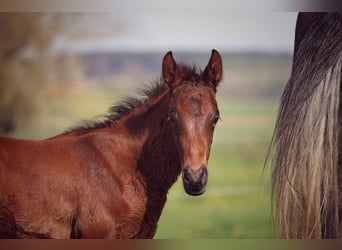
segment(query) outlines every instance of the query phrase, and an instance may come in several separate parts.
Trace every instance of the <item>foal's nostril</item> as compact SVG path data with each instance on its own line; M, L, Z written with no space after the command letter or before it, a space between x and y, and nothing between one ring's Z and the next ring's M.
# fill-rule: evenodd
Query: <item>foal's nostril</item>
M184 181L189 182L194 182L194 181L191 174L190 174L188 169L183 169L183 177Z
M203 185L207 183L207 178L208 174L207 169L208 168L204 167L202 168L202 172L200 176L199 180L201 180L202 184Z

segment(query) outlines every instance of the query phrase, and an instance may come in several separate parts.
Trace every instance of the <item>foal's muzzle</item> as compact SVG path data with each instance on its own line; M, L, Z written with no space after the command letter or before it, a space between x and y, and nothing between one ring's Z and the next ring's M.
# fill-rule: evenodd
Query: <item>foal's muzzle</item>
M208 178L208 174L206 166L202 165L199 169L195 170L193 170L190 168L184 168L182 174L183 185L186 193L195 196L200 195L204 193L206 189L206 186Z

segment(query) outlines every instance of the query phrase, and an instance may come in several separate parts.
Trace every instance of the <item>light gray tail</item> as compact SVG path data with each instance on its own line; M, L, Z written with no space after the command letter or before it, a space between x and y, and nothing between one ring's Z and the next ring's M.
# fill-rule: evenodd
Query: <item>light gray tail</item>
M272 173L272 206L276 229L276 235L281 238L337 238L339 234L339 177L342 173L339 169L341 159L339 158L340 146L341 114L340 110L342 50L342 26L341 15L334 13L318 13L319 17L311 14L311 19L304 28L299 29L300 15L297 21L295 50L291 77L285 87L281 100L279 112L272 143L271 155Z

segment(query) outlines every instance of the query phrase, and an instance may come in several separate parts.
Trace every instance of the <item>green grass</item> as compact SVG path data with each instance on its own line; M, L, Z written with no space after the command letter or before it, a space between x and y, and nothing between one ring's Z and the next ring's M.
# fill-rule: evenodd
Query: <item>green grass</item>
M260 194L257 189L256 191L249 194L238 193L236 194L229 194L222 196L216 196L208 194L198 198L186 197L174 199L170 198L164 210L160 220L156 238L267 238L272 236L269 214L267 211L268 203ZM213 187L208 187L208 191Z
M209 181L206 193L199 197L192 197L185 194L180 178L169 192L168 200L163 211L155 238L269 238L273 236L272 227L270 220L270 179L267 170L263 176L264 161L271 137L276 115L276 103L271 102L227 100L222 96L218 96L218 100L220 109L221 119L216 128L209 162ZM76 124L79 120L91 118L97 115L105 114L108 109L118 98L117 92L112 90L108 91L96 89L91 89L68 94L52 96L42 107L41 115L36 119L36 123L27 128L17 130L13 136L15 137L35 139L44 138L60 133L67 128Z

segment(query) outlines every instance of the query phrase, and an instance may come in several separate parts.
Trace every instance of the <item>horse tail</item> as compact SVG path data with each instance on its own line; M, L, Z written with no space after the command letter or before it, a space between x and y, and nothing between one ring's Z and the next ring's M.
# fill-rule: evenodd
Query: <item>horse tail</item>
M296 31L295 48L291 75L284 89L280 102L280 106L270 151L272 170L272 209L276 236L282 238L337 238L339 233L339 184L342 179L340 168L341 164L342 135L340 131L342 124L340 96L341 98L342 32L342 26L341 15L336 13L300 13L297 20Z

